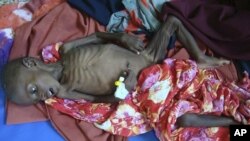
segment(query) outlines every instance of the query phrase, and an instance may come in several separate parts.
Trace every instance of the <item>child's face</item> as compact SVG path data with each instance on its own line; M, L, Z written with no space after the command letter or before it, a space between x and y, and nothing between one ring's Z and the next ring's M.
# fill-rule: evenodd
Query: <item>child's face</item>
M29 105L34 104L42 100L42 101L47 99L55 95L59 92L59 90L61 87L59 83L52 75L45 71L38 68L32 68L22 67L19 72L18 77L14 78L10 78L13 79L12 83L7 86L5 88L7 95L10 95L9 99L17 104L25 105Z

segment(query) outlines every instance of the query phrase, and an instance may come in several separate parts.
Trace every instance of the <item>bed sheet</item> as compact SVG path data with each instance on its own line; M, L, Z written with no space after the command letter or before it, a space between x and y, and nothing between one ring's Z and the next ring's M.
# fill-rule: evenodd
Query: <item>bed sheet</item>
M6 125L5 120L6 115L4 106L5 104L5 97L2 89L0 87L0 140L3 141L31 141L35 139L37 141L64 141L63 136L62 138L58 132L54 129L49 121L36 122L30 123L20 124L10 125ZM150 132L140 135L132 137L129 137L128 141L158 141L154 133L154 131L150 131Z

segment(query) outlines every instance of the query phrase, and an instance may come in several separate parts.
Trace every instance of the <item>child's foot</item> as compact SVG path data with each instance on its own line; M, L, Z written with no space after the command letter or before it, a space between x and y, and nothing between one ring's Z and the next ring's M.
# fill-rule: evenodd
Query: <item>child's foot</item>
M199 68L213 68L225 65L230 64L230 61L225 59L219 58L208 56L204 56L202 57L197 60L197 64Z

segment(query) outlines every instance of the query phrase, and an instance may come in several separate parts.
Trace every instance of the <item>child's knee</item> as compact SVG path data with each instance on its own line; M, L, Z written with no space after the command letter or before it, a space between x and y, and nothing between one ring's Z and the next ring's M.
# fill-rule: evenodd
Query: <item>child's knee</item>
M182 22L176 17L172 15L170 15L167 20L169 21L166 21L171 23L171 24L177 28L181 26L182 24Z

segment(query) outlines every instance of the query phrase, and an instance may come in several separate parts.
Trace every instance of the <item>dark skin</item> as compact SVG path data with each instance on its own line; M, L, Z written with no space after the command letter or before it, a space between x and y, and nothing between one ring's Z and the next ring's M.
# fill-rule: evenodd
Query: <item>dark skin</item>
M164 59L166 52L166 46L168 45L170 37L175 33L177 37L185 46L193 58L197 60L197 63L200 68L207 68L221 66L230 62L226 60L206 56L201 52L191 34L185 28L177 18L170 16L167 20L156 33L145 49L142 41L134 37L124 33L96 33L81 39L66 43L61 47L59 51L62 57L60 62L53 64L45 64L39 60L31 57L18 59L9 63L5 68L4 81L5 92L10 100L18 104L24 105L28 105L43 101L53 96L70 99L84 99L93 102L99 102L110 103L119 102L121 99L116 98L113 93L115 88L114 83L119 77L122 72L126 71L128 75L125 81L126 88L131 91L135 86L137 82L137 77L141 70ZM179 118L177 122L181 126L193 126L226 126L231 124L235 124L234 120L226 117L212 116L202 116L195 114L185 114Z

